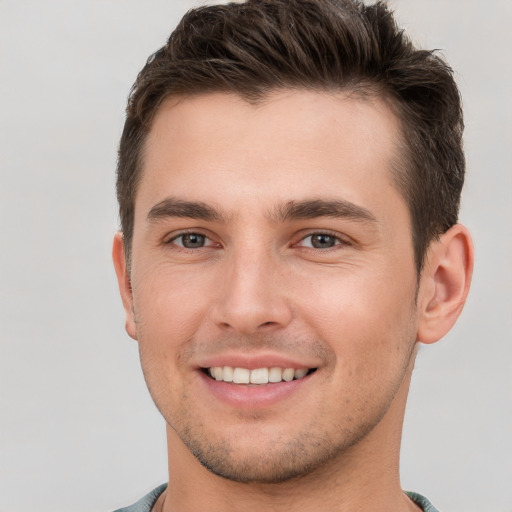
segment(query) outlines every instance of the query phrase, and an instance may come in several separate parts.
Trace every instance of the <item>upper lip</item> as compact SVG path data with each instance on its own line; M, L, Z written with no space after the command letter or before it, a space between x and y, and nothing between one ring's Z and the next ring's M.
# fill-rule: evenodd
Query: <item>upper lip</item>
M281 354L263 353L256 353L252 354L242 353L225 353L209 356L198 360L196 365L198 369L200 368L221 367L226 366L250 369L278 367L283 368L291 368L295 369L310 368L319 368L320 362L314 358L308 359L300 359Z

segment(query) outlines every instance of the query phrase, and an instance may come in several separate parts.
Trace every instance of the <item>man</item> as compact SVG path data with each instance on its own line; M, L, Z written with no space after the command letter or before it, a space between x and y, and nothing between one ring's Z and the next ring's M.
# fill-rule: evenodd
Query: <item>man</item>
M355 511L435 511L426 498L400 490L399 450L406 399L418 343L435 343L454 325L468 294L473 258L470 235L456 220L465 168L461 142L463 125L459 95L449 67L433 53L414 48L383 4L368 6L349 0L257 0L192 10L183 19L164 47L153 55L139 75L130 98L120 147L117 184L122 230L114 239L113 256L125 310L127 333L138 341L143 371L153 399L167 423L169 482L124 511L236 511L240 510Z

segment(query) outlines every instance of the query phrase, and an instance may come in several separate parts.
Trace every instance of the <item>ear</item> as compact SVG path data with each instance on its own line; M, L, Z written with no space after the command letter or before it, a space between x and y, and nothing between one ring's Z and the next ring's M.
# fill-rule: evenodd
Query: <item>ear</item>
M464 306L469 290L472 275L474 259L474 249L469 232L464 226L457 224L441 236L439 240L432 242L427 255L427 260L421 276L418 304L419 321L417 337L418 341L425 343L434 343L443 337L454 325Z
M136 340L137 340L137 333L135 317L132 290L129 272L126 265L124 239L121 232L117 232L114 238L112 254L120 292L125 312L125 329L129 336Z

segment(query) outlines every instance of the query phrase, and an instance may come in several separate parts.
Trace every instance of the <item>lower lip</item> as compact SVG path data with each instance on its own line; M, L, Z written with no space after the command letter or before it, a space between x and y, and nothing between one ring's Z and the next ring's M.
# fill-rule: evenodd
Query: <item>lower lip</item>
M230 406L243 409L256 409L269 407L298 393L316 372L299 379L288 382L272 383L264 385L257 385L235 384L222 381L216 381L200 371L201 379L211 394L219 400Z

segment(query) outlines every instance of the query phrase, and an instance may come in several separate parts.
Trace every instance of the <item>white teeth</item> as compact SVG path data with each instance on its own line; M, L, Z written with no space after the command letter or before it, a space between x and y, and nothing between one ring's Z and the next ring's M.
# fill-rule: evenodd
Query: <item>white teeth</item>
M309 369L304 368L302 369L298 369L294 371L294 377L295 379L299 379L303 377L307 374L308 370Z
M273 367L269 369L269 374L268 381L272 383L276 383L281 382L282 378L282 369L278 367Z
M219 381L223 380L223 369L219 367L215 367L217 368L214 368L214 376L215 380Z
M233 375L234 371L232 367L226 366L224 366L223 369L223 380L226 382L232 382L233 380Z
M260 368L258 369L253 369L250 373L250 383L255 384L267 384L269 381L269 373L267 368Z
M302 368L298 369L274 367L268 368L260 368L251 370L244 368L225 366L223 367L210 367L208 370L209 375L217 381L232 382L236 384L259 384L278 383L282 381L289 382L295 379L300 379L306 376L309 370L308 368Z
M293 380L295 371L291 368L286 368L282 373L282 379L287 382Z
M233 372L233 383L248 384L250 381L250 370L243 368L235 368Z

